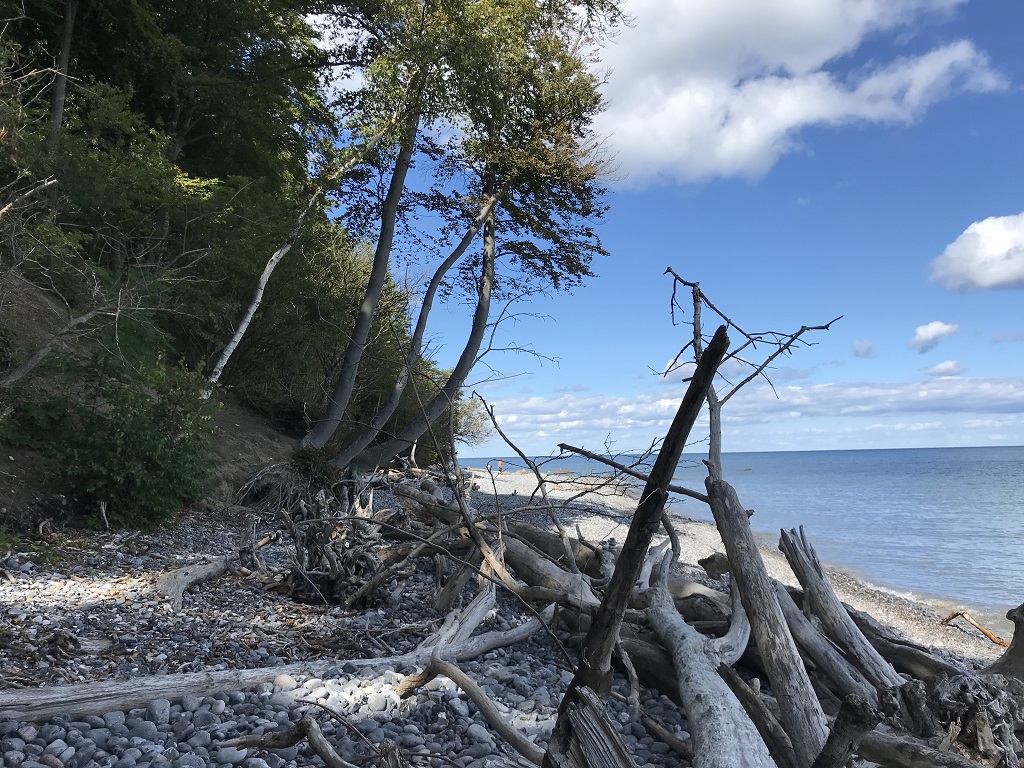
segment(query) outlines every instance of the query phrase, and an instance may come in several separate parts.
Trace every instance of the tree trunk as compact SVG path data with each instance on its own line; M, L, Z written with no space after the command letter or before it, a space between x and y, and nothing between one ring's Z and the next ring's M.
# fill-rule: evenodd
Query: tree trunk
M79 0L65 0L64 23L61 45L51 100L51 111L50 130L48 140L48 148L51 154L55 153L58 148L65 104L67 79L70 57L70 51Z
M1015 677L1024 680L1024 603L1016 608L1011 610L1006 614L1006 618L1014 623L1015 627L1013 637L1009 646L1000 658L984 670L987 674L1001 674Z
M294 222L285 240L269 259L258 282L256 290L247 310L234 334L222 352L209 377L210 384L217 384L224 369L247 330L262 301L267 284L276 267L290 251L296 240L308 215L312 212L324 193L328 182L340 178L366 157L379 143L391 125L390 122L384 129L373 136L349 159L319 184Z
M413 154L421 115L416 108L408 117L401 146L382 207L381 226L370 275L345 353L340 374L329 399L323 416L302 440L302 447L321 448L331 439L341 422L352 395L362 356L365 349L376 310L386 282L398 212Z
M332 462L335 466L345 468L376 439L398 407L404 392L413 375L416 364L420 359L427 322L437 290L446 274L461 258L480 229L489 218L498 200L498 195L492 195L487 198L480 212L457 246L435 271L423 297L416 324L402 368L387 401L378 408L366 429L337 455ZM410 458L415 467L414 452Z
M428 402L421 407L420 411L410 424L398 431L396 435L382 444L368 448L352 459L348 463L358 469L366 469L383 465L414 444L447 409L451 408L462 386L477 360L477 356L486 331L489 316L491 293L495 278L495 217L492 205L484 222L484 245L477 303L473 318L470 335L459 359L441 390ZM494 182L485 183L485 197L494 197ZM331 460L333 466L343 466L341 460L346 453Z
M721 325L701 358L660 450L636 511L600 608L587 635L578 670L569 688L587 686L600 695L607 695L611 684L611 656L618 637L623 615L643 566L653 535L660 527L667 495L666 488L674 473L687 438L700 411L718 367L729 345L725 327Z

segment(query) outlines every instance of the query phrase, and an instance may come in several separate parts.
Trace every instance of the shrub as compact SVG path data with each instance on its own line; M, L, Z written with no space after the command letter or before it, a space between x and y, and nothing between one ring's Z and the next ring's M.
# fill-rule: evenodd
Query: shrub
M199 374L161 366L144 370L138 377L125 380L118 375L124 370L98 364L87 382L87 404L80 413L80 423L66 449L67 472L76 500L98 520L101 504L105 504L106 518L112 525L145 528L156 526L185 505L203 496L211 467L210 444L213 417L220 404L205 396L209 386Z

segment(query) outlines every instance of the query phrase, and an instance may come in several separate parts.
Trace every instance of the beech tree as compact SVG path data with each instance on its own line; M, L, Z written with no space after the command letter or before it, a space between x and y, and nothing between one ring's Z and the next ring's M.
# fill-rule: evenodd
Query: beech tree
M415 17L401 2L387 8L391 14L370 27L390 43L367 69L366 87L350 98L364 108L380 110L381 100L394 111L394 95L401 99L404 117L389 146L349 181L363 186L342 189L343 216L353 232L370 222L376 225L374 263L345 353L345 359L322 418L304 438L306 447L323 447L335 435L351 402L368 333L390 263L414 249L436 260L393 391L359 435L334 456L334 465L363 468L383 463L411 446L450 406L479 357L491 315L491 300L495 295L572 287L589 274L592 257L604 252L591 224L603 214L599 156L588 128L602 101L584 51L585 16L596 34L619 18L615 5L552 4L542 7L524 0L516 3L417 4ZM467 342L447 381L411 422L384 429L410 383L422 351L429 315L439 293L468 293L475 307ZM423 189L407 183L415 163L429 164L434 178ZM442 223L435 238L417 236L417 215L437 217ZM375 204L365 186L387 180L385 195Z

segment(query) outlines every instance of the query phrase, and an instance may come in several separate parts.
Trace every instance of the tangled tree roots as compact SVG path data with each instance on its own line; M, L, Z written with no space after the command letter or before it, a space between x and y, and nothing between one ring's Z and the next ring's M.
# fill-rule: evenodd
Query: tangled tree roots
M383 564L377 552L382 540L377 526L369 520L369 504L354 497L341 479L326 487L320 474L288 465L275 465L264 470L249 480L240 492L240 501L265 514L280 519L283 531L295 542L292 561L286 577L276 588L289 594L298 602L312 603L347 604L351 596L381 571ZM362 596L364 602L372 601L373 593Z

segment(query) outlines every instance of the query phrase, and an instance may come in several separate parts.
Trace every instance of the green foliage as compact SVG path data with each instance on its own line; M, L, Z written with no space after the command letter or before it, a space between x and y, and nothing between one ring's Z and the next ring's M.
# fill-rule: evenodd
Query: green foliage
M10 554L16 550L19 544L19 539L4 526L0 526L0 555Z
M17 333L13 329L0 326L0 372L1 372L11 367L15 359L17 343Z
M13 446L53 452L71 432L68 416L70 408L68 398L60 396L51 396L35 400L24 400L17 405L9 417L0 421L0 441Z
M88 405L80 412L79 423L66 448L67 474L78 502L96 519L105 503L107 520L114 525L146 528L159 524L184 505L202 497L211 465L210 442L212 419L220 404L206 396L208 384L198 374L159 365L142 371L137 378L126 378L124 369L103 362L92 369L87 383Z

